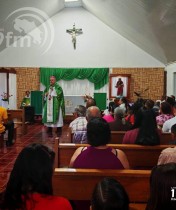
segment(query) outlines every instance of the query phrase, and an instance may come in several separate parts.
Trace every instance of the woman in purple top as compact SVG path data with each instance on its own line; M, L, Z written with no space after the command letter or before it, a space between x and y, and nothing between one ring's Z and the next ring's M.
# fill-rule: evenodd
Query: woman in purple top
M126 168L127 169L129 168L129 164L126 156L123 151L117 149L117 150L114 149L107 146L107 145L110 141L111 134L110 131L109 125L104 119L100 118L93 118L88 122L87 127L87 135L88 143L91 145L87 147L81 147L76 150L71 159L70 163L70 167L78 168L82 168L113 169L122 169Z

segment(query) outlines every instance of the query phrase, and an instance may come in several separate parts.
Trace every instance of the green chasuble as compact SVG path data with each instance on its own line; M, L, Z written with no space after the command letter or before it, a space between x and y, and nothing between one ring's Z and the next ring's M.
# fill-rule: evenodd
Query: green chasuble
M63 118L65 114L65 107L63 91L61 87L56 83L52 86L51 85L45 89L44 94L49 93L44 102L43 118L42 121L44 123L50 123L54 124L58 121L60 112L60 107L61 109ZM53 100L52 103L51 112L53 116L52 117L52 121L50 120L48 120L47 106L49 106L49 100ZM52 96L50 95L52 87L53 89L54 87L57 96Z

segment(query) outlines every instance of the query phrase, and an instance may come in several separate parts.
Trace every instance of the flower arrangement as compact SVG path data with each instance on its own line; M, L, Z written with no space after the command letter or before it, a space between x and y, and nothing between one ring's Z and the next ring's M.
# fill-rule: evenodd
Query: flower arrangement
M4 92L3 93L2 95L1 93L2 101L9 101L9 98L12 96L14 95L11 95Z

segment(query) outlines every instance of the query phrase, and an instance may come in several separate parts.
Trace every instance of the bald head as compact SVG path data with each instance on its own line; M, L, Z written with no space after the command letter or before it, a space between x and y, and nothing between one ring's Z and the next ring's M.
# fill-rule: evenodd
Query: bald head
M88 108L86 112L86 116L87 120L88 121L93 118L96 117L101 117L101 113L98 107L96 106L92 106Z

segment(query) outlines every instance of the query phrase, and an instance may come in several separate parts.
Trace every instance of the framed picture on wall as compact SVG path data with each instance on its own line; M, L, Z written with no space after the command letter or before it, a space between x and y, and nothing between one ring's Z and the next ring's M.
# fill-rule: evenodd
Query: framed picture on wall
M110 74L109 81L109 98L121 97L125 97L129 99L130 97L130 83L131 75L129 74Z

